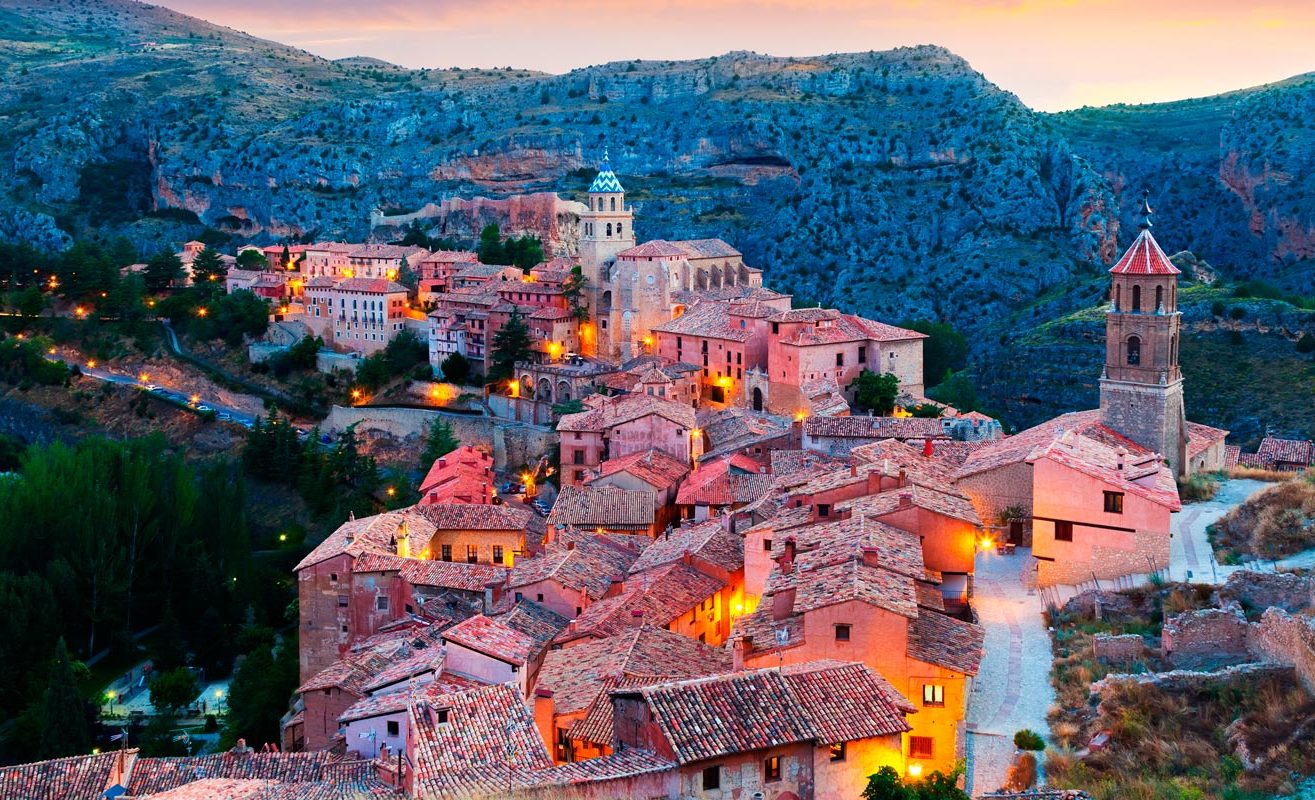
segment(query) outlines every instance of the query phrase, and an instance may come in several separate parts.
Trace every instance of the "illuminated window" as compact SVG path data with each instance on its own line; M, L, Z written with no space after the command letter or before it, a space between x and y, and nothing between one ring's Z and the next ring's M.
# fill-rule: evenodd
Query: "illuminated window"
M770 782L780 781L781 777L781 760L779 756L772 756L764 760L764 782Z
M932 737L920 736L909 736L909 754L910 758L921 759L929 759L933 758L934 749Z
M496 564L502 564L504 559L504 548L500 545L494 545L492 549L493 553L493 562Z
M847 753L846 742L838 742L830 745L830 761L835 762L845 761Z
M929 706L940 707L944 706L944 686L936 684L925 684L923 687L923 706Z
M473 564L478 562L478 549L477 545L467 545L466 550L466 558L467 562Z
M452 546L449 544L441 545L441 560L449 562L453 561L452 554Z

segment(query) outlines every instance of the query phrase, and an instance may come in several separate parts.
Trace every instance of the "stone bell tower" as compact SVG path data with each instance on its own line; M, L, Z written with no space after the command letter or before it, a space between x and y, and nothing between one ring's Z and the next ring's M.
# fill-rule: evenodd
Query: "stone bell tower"
M580 215L580 259L583 275L588 281L587 295L592 318L593 331L582 330L582 346L587 354L611 352L614 333L610 328L616 323L611 319L615 289L611 272L618 253L635 245L632 209L626 205L624 189L610 166L610 160L606 149L599 173L589 187L586 202L587 210Z
M1162 454L1175 475L1184 475L1188 467L1186 455L1187 434L1182 375L1179 364L1181 314L1176 307L1177 270L1152 236L1149 201L1143 198L1143 219L1138 236L1112 269L1111 304L1106 315L1106 361L1100 383L1101 422L1141 445Z

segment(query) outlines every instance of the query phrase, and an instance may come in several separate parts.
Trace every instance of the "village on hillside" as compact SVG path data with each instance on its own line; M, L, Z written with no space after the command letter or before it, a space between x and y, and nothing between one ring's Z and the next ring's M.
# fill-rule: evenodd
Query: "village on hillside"
M380 429L411 437L447 425L456 447L424 463L415 504L352 517L312 548L295 567L299 686L281 722L281 738L203 756L152 758L130 748L0 769L0 797L29 797L32 786L65 786L60 798L604 798L857 798L884 767L897 783L941 779L979 796L1077 798L1079 791L1021 795L1038 781L1036 752L1052 740L1051 644L1043 620L1123 612L1117 589L1144 593L1221 568L1179 489L1194 477L1237 468L1298 471L1312 465L1311 444L1268 438L1255 455L1226 444L1227 431L1191 421L1179 359L1178 271L1153 237L1149 204L1134 242L1111 267L1099 404L1011 434L994 418L927 398L922 333L830 308L796 306L724 240L647 241L621 181L605 158L586 194L575 246L528 268L482 263L476 252L374 243L279 244L222 257L225 292L249 292L270 303L270 331L249 349L257 362L316 338L321 369L350 372L403 335L427 344L429 379L412 382L414 402L380 401L358 392L330 412L323 431ZM1261 623L1224 600L1164 622L1165 664L1199 666L1224 637L1246 664L1311 664L1292 642L1315 642L1315 629L1293 617ZM1095 634L1110 663L1144 663L1146 645L1136 628ZM1112 734L1085 717L1063 734L1097 758ZM180 282L207 280L191 267L208 247L186 243ZM1235 595L1258 594L1240 571L1227 578Z

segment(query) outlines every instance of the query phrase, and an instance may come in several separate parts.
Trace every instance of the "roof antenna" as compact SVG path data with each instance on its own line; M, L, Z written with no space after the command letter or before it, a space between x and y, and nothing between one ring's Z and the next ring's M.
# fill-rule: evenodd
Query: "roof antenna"
M1149 204L1149 190L1144 190L1143 195L1141 213L1143 216L1143 220L1139 227L1143 230L1149 230L1152 226L1150 216L1154 213Z

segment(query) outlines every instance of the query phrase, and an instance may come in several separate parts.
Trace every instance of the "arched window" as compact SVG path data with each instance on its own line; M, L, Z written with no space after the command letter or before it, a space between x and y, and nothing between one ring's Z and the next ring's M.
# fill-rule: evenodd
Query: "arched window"
M1127 365L1139 365L1141 353L1141 341L1139 337L1135 335L1127 339Z
M616 226L616 232L618 236L622 236L622 223L617 223Z
M1176 366L1178 362L1178 344L1177 335L1171 336L1170 359L1170 366Z
M616 211L616 197L611 197L610 200L610 211Z
M1115 292L1114 301L1115 311L1120 311L1122 307L1121 298L1121 286L1115 286Z
M1141 305L1141 286L1133 286L1132 295L1132 310L1135 312L1139 312L1142 310Z
M1163 294L1163 286L1157 285L1156 288L1156 309L1157 311L1163 308L1164 299Z
M607 222L606 229L606 235L611 238L612 235L612 224Z

